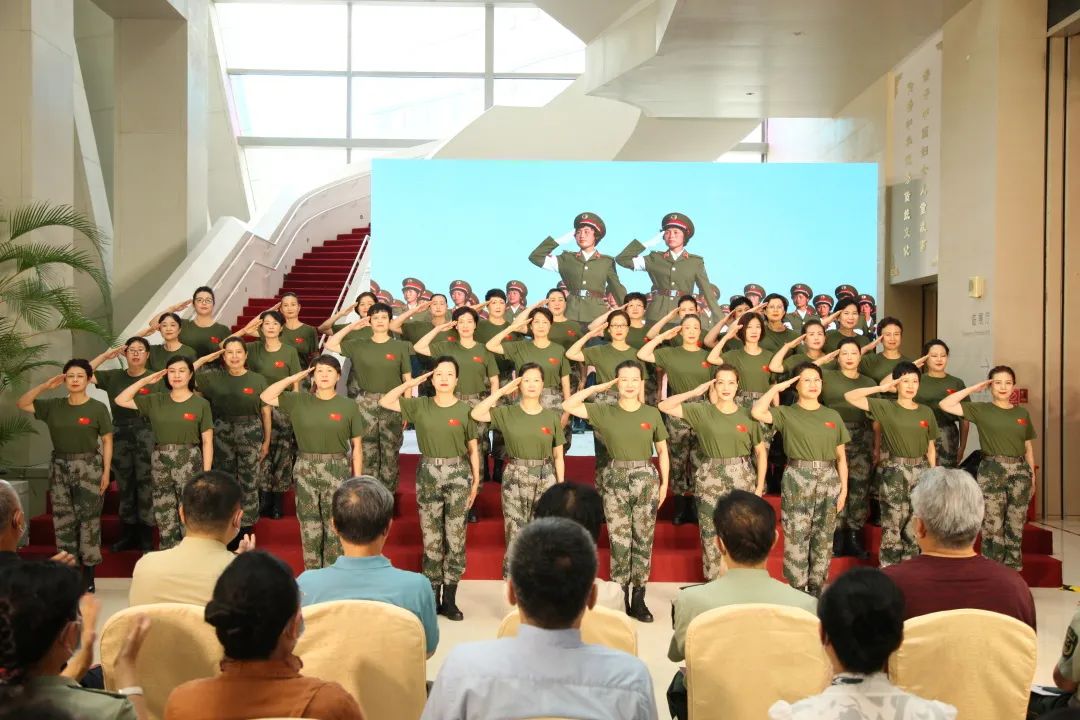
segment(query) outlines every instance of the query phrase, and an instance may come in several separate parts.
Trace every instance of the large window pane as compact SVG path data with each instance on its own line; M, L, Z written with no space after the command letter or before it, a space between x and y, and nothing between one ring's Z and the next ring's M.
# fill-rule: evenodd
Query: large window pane
M580 73L584 71L584 43L541 10L532 8L496 7L494 29L494 72L531 72Z
M216 5L227 67L236 68L302 70L347 70L347 7L343 4L223 3Z
M303 188L319 181L328 171L346 164L346 150L342 148L320 148L247 147L244 151L253 198L257 209L265 208L286 187Z
M231 80L241 133L249 136L324 137L345 137L346 123L346 79L342 77L312 77L233 75Z
M358 138L409 138L440 139L449 136L483 112L483 81L478 79L402 78L354 78L353 84L352 136Z
M494 83L494 105L537 107L544 106L571 84L572 80L501 79L496 79Z
M407 71L484 72L484 34L485 10L482 6L462 7L444 6L431 3L418 3L407 6L389 6L357 4L353 6L353 71Z

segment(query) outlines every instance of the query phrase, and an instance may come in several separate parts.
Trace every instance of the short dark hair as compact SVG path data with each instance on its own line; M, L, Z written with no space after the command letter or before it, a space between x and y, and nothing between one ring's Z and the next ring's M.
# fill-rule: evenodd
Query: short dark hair
M358 294L355 300L355 305L358 305L361 299L365 297L369 297L374 302L378 302L378 298L373 292L365 291Z
M183 322L179 315L174 312L165 312L160 315L157 322L160 324L167 319L172 319L176 322L178 326L183 327Z
M252 550L239 555L227 565L215 584L212 598L205 608L204 620L213 627L227 657L236 660L266 660L274 650L283 631L300 608L299 590L290 568L281 560L262 550Z
M451 317L454 321L458 320L465 315L469 315L474 321L474 323L478 323L480 319L476 310L468 306L464 306L457 308L452 312Z
M247 342L240 337L235 335L231 335L225 339L220 344L220 348L223 349L232 344L240 344L247 353Z
M623 310L612 310L607 317L607 321L610 325L611 320L616 317L620 317L624 319L629 327L630 321L629 315Z
M771 300L775 299L779 299L782 303L785 311L789 308L789 302L786 296L776 293L770 293L763 299L763 303L767 305Z
M988 371L987 379L992 380L994 376L999 373L1007 373L1015 384L1016 381L1016 376L1014 371L1010 366L1004 365L997 365Z
M259 314L259 318L263 320L270 318L276 321L280 325L284 326L285 322L285 318L283 314L277 310L267 310Z
M332 515L335 530L341 538L353 544L369 544L387 531L394 513L394 496L383 484L373 477L366 475L347 479L334 492L332 502Z
M640 377L644 379L644 372L641 363L635 360L630 359L619 362L615 369L614 373L617 378L621 369L636 369L639 373Z
M212 299L216 301L216 296L213 289L209 286L203 285L204 286L197 287L193 293L192 297L194 301L194 299L200 292L204 292L209 293Z
M367 312L367 317L371 318L378 313L385 313L388 318L393 318L393 310L390 305L379 301L377 301L370 306Z
M933 347L940 346L944 349L947 355L951 355L951 350L945 341L938 338L930 339L923 345L922 352L923 355L927 355Z
M714 368L712 376L714 380L720 372L730 372L734 374L737 382L741 382L741 380L738 368L726 362L723 362Z
M634 300L638 300L644 305L648 306L648 298L644 293L638 292L628 292L623 299L623 303L626 304Z
M684 294L679 297L675 307L677 307L685 302L690 302L697 306L697 299L694 295L690 294Z
M299 303L300 299L296 292L286 291L279 296L279 302L284 300L285 298L290 297L295 298Z
M169 357L165 364L165 369L179 363L184 364L188 369L190 373L188 384L188 389L193 392L196 390L196 385L194 364L190 358L182 355L174 355ZM171 385L166 381L167 386L171 391Z
M94 370L89 361L82 358L73 358L66 362L63 367L63 373L66 374L71 368L79 368L84 370L88 378L93 375Z
M440 293L432 293L431 299L434 300L434 298L440 297L445 301L447 300L447 296L443 293L439 292Z
M553 293L557 293L561 294L564 300L568 298L568 291L560 287L555 287L548 290L545 295L545 298L549 297Z
M839 350L845 346L851 344L855 345L857 350L861 353L862 346L856 337L841 336L842 339L837 343L837 350Z
M181 505L184 511L185 523L188 527L199 530L212 531L223 530L228 525L235 513L241 506L243 493L238 483L228 473L212 470L198 473L182 488Z
M323 365L332 368L340 375L341 373L341 368L340 361L331 355L325 354L316 358L311 364L313 368L319 365Z
M510 548L509 577L522 612L532 622L545 629L567 629L584 610L595 580L598 562L595 544L583 526L570 519L549 517L532 521L521 529Z
M843 299L839 300L833 308L833 311L837 313L851 306L858 308L858 305L855 299L850 297L844 297Z
M516 372L517 377L522 377L528 370L536 370L540 372L543 377L544 368L536 362L526 362L519 367Z
M602 524L605 520L602 500L597 490L592 486L568 481L551 485L538 499L534 509L534 518L559 517L573 520L583 526L593 538L594 543L598 543Z
M808 327L819 327L824 333L825 329L824 326L820 319L816 318L807 318L802 325L802 331L804 335Z
M554 323L553 317L553 313L545 307L537 307L530 312L528 317L530 324L538 314L546 318L550 323Z
M443 363L448 363L452 365L455 371L455 376L460 376L460 370L459 365L456 359L449 355L441 355L432 359L431 366L433 370Z
M496 288L492 288L487 291L484 298L486 302L494 298L499 298L505 302L507 300L506 293L502 289Z
M879 321L877 325L877 332L880 334L887 326L895 326L899 328L902 334L904 329L903 324L899 319L891 316L888 316Z
M922 372L921 368L912 362L906 361L901 361L894 366L891 375L893 379L898 379L908 374L914 374L921 376Z
M149 341L145 337L139 336L134 336L127 339L124 344L126 348L127 347L134 343L139 343L143 345L147 353L149 353L151 345Z
M693 320L698 323L700 329L701 324L701 320L699 315L695 312L693 313L688 313L680 319L679 324L681 327L687 321Z
M867 674L883 671L891 654L900 646L903 638L904 598L902 593L888 576L876 568L858 567L846 572L826 588L818 603L818 614L824 635L845 670Z
M762 334L764 334L765 326L765 321L757 312L752 313L748 312L742 315L737 321L739 328L737 335L738 339L745 342L746 330L749 323L756 320L759 324ZM763 337L758 340L763 339Z
M801 362L792 369L792 377L799 377L804 371L809 370L816 372L820 379L823 379L823 372L820 366L819 366L813 362Z
M753 307L752 301L744 295L741 295L731 299L729 309L732 313L739 307L744 305L748 307Z
M85 587L78 572L74 569L51 561L24 561L7 566L0 575L0 670L3 674L4 682L0 683L0 698L5 704L22 694L31 668L44 657L67 624L78 619L78 603Z
M766 561L776 539L776 514L771 505L762 498L751 492L740 490L733 490L719 497L713 516L714 525L718 536L723 542L726 549L734 561L744 565L753 565Z

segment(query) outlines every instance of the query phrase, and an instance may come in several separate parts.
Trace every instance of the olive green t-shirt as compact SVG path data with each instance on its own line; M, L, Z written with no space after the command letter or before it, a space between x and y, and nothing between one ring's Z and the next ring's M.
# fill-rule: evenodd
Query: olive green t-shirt
M411 374L410 345L407 341L391 339L381 343L372 341L352 340L351 334L347 342L343 343L341 349L351 362L351 374L364 392L384 393L402 384L403 375Z
M214 371L196 375L196 384L199 391L210 403L213 416L223 418L259 415L263 404L260 398L261 393L268 387L268 382L261 374L247 370L243 375L235 376L226 371Z
M840 343L846 336L842 335L839 330L828 330L826 334L825 344L823 349L826 354L836 350ZM871 338L867 335L856 332L853 337L857 342L860 348L864 347L871 342Z
M872 397L867 399L869 406L869 415L881 425L884 446L891 456L907 458L917 458L926 455L929 444L938 437L939 430L933 411L929 406L920 404L916 409L905 409L895 401Z
M352 331L341 341L342 346L347 340L363 340L367 341L372 339L373 335L373 330L370 326L366 326ZM331 335L335 334L351 323L335 323L331 329Z
M739 389L745 391L763 393L769 390L771 374L768 368L773 353L763 350L759 355L750 355L744 348L739 350L724 352L722 358L724 362L733 366L739 371Z
M324 400L311 393L299 392L295 393L283 393L278 399L279 407L289 418L296 438L299 451L305 453L324 454L345 453L351 445L351 439L363 435L364 426L358 407L351 399L338 395Z
M147 368L152 371L159 371L165 369L169 359L175 356L181 356L186 357L193 362L199 357L193 348L185 344L173 351L168 350L161 344L153 344L150 348L147 363Z
M143 396L136 395L135 402L140 413L148 417L154 430L155 443L161 445L170 444L195 445L201 443L201 433L213 429L213 418L208 400L196 394L182 402L175 402L169 393L162 392Z
M712 379L715 368L707 360L708 352L702 349L687 350L681 347L661 347L654 350L655 365L667 372L669 388L668 392L669 396L689 391Z
M507 327L509 321L505 322L501 325L497 325L486 319L482 319L478 324L474 333L474 339L484 345L493 338L500 332ZM514 367L513 362L508 359L503 355L496 355L496 362L501 374L507 374L513 371ZM503 341L508 342L517 341L522 339L522 335L518 333L510 333Z
M965 388L966 386L963 380L955 376L946 374L944 378L937 378L924 373L920 379L919 389L914 399L917 403L929 405L935 414L939 427L946 424L956 424L961 418L940 410L940 401L948 396ZM970 402L966 399L961 404Z
M468 441L476 439L479 433L477 426L470 416L470 406L460 400L448 407L439 407L432 397L418 397L416 398L401 398L400 403L403 419L415 425L418 445L421 453L424 457L440 458L464 457L468 451Z
M615 368L624 361L633 361L647 373L647 364L637 359L637 351L632 345L625 350L617 350L610 343L586 347L582 350L586 363L596 367L596 383L604 383L615 379Z
M1017 457L1026 454L1025 442L1037 437L1027 409L1020 406L1004 409L988 402L973 402L961 405L964 418L978 426L980 446L985 455L997 455Z
M747 456L751 454L755 446L764 439L760 423L752 418L745 408L737 406L735 412L728 414L722 412L713 404L708 402L700 403L684 403L682 407L683 417L694 430L706 456L710 458L729 458Z
M533 362L539 364L543 371L544 387L556 389L561 389L560 377L570 376L570 368L569 363L565 358L565 350L561 345L552 342L545 348L538 348L531 340L503 342L504 355L513 362L516 370L526 363Z
M648 341L646 334L648 330L648 326L646 325L639 328L630 325L627 332L626 343L639 351Z
M444 355L452 357L458 362L458 373L457 392L462 395L471 395L490 392L490 378L499 376L494 354L487 350L483 344L477 342L470 348L465 348L457 342L436 342L431 344L431 359Z
M271 384L275 383L301 371L302 367L296 350L289 346L284 344L276 351L268 351L261 340L247 343L248 358L246 364L249 369L260 374Z
M548 339L566 348L568 348L580 339L583 333L582 324L575 321L565 320L563 321L553 322L550 329Z
M795 367L804 363L814 363L817 358L812 358L803 352L800 352L786 356L783 362L784 371L783 375L789 378ZM836 370L836 361L834 360L820 366L824 370Z
M92 453L98 451L98 438L113 432L112 420L105 404L92 398L79 405L70 404L67 397L35 400L33 404L36 417L47 425L55 453Z
M402 324L401 336L410 343L415 344L436 326L431 322L424 320L417 321L409 320ZM452 328L450 330L441 332L436 335L433 342L457 342L457 334L456 329ZM446 320L449 321L449 315Z
M126 369L112 369L110 370L95 370L94 377L99 388L106 392L110 400L110 407L113 417L117 420L131 420L139 417L139 412L116 405L114 401L117 396L140 379L151 373L148 369L136 377L129 375ZM138 395L148 395L152 393L165 391L162 381L158 381L144 386L138 390Z
M194 321L184 321L180 328L179 340L184 344L190 347L197 353L197 358L218 351L221 342L232 335L230 328L222 323L215 323L205 328L197 326Z
M514 458L532 460L551 458L553 448L565 444L565 439L560 420L560 414L553 410L543 409L537 414L526 413L519 404L497 407L491 410L491 427L502 433L508 455Z
M306 367L307 362L312 355L318 351L319 338L316 328L306 324L301 324L298 328L292 329L282 326L280 338L283 344L293 348L297 352L302 364Z
M770 354L774 353L780 349L783 345L799 337L801 334L790 328L786 328L782 331L777 332L772 330L766 326L760 342L760 347Z
M834 410L822 405L812 412L796 404L789 406L772 407L770 411L772 416L774 428L782 434L785 453L791 459L814 461L836 461L836 447L850 441L850 436L839 414Z
M600 404L589 402L584 404L587 409L589 422L603 434L605 444L612 458L618 460L647 460L652 457L654 443L668 440L668 434L660 413L655 407L643 404L635 411L631 412L625 410L617 404Z
M868 420L866 413L847 402L844 397L847 392L857 389L873 387L877 385L871 378L861 374L853 379L848 377L838 370L823 372L823 381L822 392L819 400L823 404L839 413L845 423L862 423Z
M883 353L869 353L862 357L859 369L860 373L872 378L879 383L888 376L890 376L894 368L901 362L912 362L909 358L901 355L901 358L892 359L886 358Z

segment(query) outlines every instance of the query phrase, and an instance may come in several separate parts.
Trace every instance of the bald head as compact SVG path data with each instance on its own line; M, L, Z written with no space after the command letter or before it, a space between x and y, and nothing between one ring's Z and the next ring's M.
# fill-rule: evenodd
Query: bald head
M22 530L22 523L16 521L16 516L21 516L21 506L17 493L11 484L4 480L0 480L0 550L14 550Z

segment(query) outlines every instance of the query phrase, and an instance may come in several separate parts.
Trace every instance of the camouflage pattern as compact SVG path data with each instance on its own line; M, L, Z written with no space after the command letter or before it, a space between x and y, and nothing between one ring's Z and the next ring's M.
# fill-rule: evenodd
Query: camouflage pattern
M696 497L699 530L703 553L703 572L706 579L711 580L719 576L721 560L719 551L716 544L716 531L713 518L717 503L720 497L733 490L756 491L757 477L749 455L737 463L724 463L712 461L706 457L694 474L694 493Z
M645 382L645 404L656 406L659 401L659 375L663 372L658 369L654 372L650 372Z
M399 482L399 471L398 460L403 440L402 414L381 407L378 403L378 397L372 394L361 393L355 398L365 429L361 438L363 462L363 473L375 477L393 493L397 490Z
M611 457L603 441L600 431L593 427L594 447L595 475L598 483L601 471L610 463ZM608 390L591 396L590 401L597 404L608 405L612 405L618 402L618 394L612 390Z
M297 450L296 440L291 423L288 417L280 408L274 407L271 414L271 441L269 454L265 461L265 467L260 474L260 490L272 492L287 492L293 484L293 468L296 460Z
M72 554L80 565L92 567L101 563L101 515L104 501L99 489L104 470L101 455L88 453L61 457L54 454L50 466L50 488L55 539L57 549Z
M546 387L542 389L540 400L541 406L546 409L554 410L562 415L563 411L562 404L564 400L562 394L561 390ZM566 441L563 447L564 455L568 454L572 443L573 434L568 427L564 426L564 436Z
M133 421L119 421L114 418L113 452L110 476L116 480L119 491L119 517L124 525L142 524L153 527L154 523L151 470L151 456L154 444L154 435L150 422L141 417Z
M910 499L911 492L917 483L919 474L930 466L925 459L917 465L905 464L892 458L879 462L878 473L880 479L879 498L881 509L881 537L879 553L879 562L881 567L895 564L919 554L920 550L915 540L913 512Z
M490 447L489 451L493 459L496 458L505 458L505 442L502 433L496 430L492 430L490 438ZM506 367L499 365L499 386L501 387L509 383L513 378L513 366ZM505 405L514 401L505 397L500 400L499 405Z
M704 458L697 436L690 425L685 420L665 414L663 418L669 434L668 447L670 462L670 487L673 495L688 495L693 492L694 480Z
M735 399L736 403L750 412L754 403L764 394L742 390L738 390ZM761 423L762 436L767 456L771 446L772 442L776 432L772 425ZM756 463L756 456L752 455L751 457Z
M848 493L844 508L837 521L841 527L857 530L861 530L866 523L869 513L869 496L873 471L872 456L873 434L872 424L868 422L845 423L851 439L845 446L848 471Z
M345 454L337 455L303 455L297 458L295 467L296 489L296 510L299 523L302 548L305 569L314 569L332 565L342 553L339 539L330 529L333 494L341 483L351 476L351 466Z
M213 439L214 443L213 469L227 473L236 480L242 491L243 527L253 527L259 518L259 503L258 494L265 466L259 459L263 438L262 419L258 416L215 418Z
M1000 562L1018 571L1022 569L1021 541L1032 491L1033 479L1031 468L1023 457L1013 459L1002 456L984 456L977 471L977 480L983 492L985 503L985 512L982 528L981 555Z
M491 432L490 423L485 423L474 421L477 429L478 437L478 448L480 456L482 470L485 465L487 456L491 451ZM475 407L488 396L485 394L477 394L475 395L460 395L459 399L467 404L471 409Z
M598 484L602 489L602 499L608 528L610 549L610 580L623 585L644 586L650 577L653 544L658 504L659 486L658 472L651 463L646 466L631 468L614 467L610 465L602 470Z
M840 488L839 476L835 467L815 468L800 468L789 464L785 469L781 482L782 527L784 538L784 575L790 586L818 596L825 585L832 556L833 536L836 524L836 505Z
M556 478L553 463L532 467L508 462L504 470L501 495L504 520L504 528L505 546L508 552L513 540L522 527L533 519L535 506L540 496L550 487L556 483ZM505 578L507 571L507 559L504 557L503 572Z
M959 446L959 424L952 422L943 422L939 421L939 434L935 440L937 466L952 468L958 467L956 459Z
M471 483L471 472L469 462L443 465L436 465L422 455L416 472L417 497L424 548L423 552L422 573L434 584L452 585L458 583L465 569L466 509Z
M203 468L200 448L196 446L174 445L160 445L154 448L152 456L153 508L156 522L159 532L159 549L167 549L179 544L185 532L179 517L179 509L183 487L197 473Z

